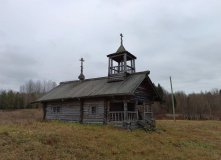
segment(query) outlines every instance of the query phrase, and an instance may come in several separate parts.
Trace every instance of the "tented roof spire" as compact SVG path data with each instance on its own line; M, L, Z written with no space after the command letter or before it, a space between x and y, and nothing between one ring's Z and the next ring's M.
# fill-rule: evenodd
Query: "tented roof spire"
M122 33L120 34L121 38L121 44L117 51L115 52L117 53L126 51L126 50L123 45L123 34Z

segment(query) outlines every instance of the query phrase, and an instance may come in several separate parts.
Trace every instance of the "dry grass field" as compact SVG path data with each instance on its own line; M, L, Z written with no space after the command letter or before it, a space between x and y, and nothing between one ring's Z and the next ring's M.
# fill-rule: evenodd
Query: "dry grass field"
M18 123L25 122L36 121L40 121L42 118L42 111L43 113L42 109L19 109L17 110L0 110L0 124Z
M165 160L169 159L182 160L190 159L197 160L221 160L221 121L188 121L180 120L175 123L170 120L157 120L157 127L160 131L145 132L140 129L136 129L131 132L129 131L107 125L104 126L100 125L78 124L69 122L55 121L30 121L19 123L0 124L0 159L7 160L24 160L28 159L35 160L41 159L43 160L66 159L117 159L149 160L154 159Z

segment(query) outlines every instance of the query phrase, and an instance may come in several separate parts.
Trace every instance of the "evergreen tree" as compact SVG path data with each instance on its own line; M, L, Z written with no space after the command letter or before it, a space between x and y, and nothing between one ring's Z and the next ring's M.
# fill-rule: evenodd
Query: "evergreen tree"
M158 83L158 86L157 86L153 83L154 86L158 93L161 98L162 101L160 103L162 104L164 100L164 90L162 86Z
M24 99L21 95L21 97L19 97L18 102L18 108L20 109L24 109L25 107Z
M0 102L1 109L8 109L8 100L7 93L4 89L1 94L1 104Z
M163 101L163 99L164 93L163 88L158 82L157 90L159 94Z
M14 96L14 107L12 108L16 109L19 109L19 92L17 92Z
M10 109L14 109L14 94L12 90L10 90L10 92L9 90L7 94L8 102L8 108Z

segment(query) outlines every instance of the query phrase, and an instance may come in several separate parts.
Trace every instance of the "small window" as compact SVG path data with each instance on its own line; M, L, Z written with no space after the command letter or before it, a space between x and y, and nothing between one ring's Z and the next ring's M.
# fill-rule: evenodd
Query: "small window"
M97 107L93 106L91 108L91 114L96 114L96 108Z
M52 107L52 111L54 114L59 113L61 112L61 108L59 107Z
M60 107L57 107L57 112L60 112L61 111Z

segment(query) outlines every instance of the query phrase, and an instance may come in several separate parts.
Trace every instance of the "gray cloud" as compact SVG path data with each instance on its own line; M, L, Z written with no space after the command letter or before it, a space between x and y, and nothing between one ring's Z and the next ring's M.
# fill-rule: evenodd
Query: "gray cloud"
M1 73L0 81L2 89L15 89L17 90L21 84L22 84L27 80L32 78L33 79L35 78L37 74L36 71L35 66L37 63L37 62L32 56L25 54L19 47L11 46L7 46L9 45L5 46L1 46L0 57L1 62L0 65L0 75Z
M169 76L172 76L174 91L183 90L188 93L209 90L213 88L220 88L221 81L220 70L221 48L219 44L221 40L221 23L220 19L221 11L221 2L217 0L200 0L192 1L170 0L166 1L160 0L152 1L148 0L134 1L99 1L54 1L48 0L46 1L11 0L0 2L0 83L2 89L10 89L18 90L19 86L29 79L50 79L57 82L76 79L80 72L80 65L79 60L82 56L85 60L85 68L84 73L87 78L90 78L107 75L107 59L106 55L114 52L118 49L120 42L119 34L123 31L124 37L124 47L138 58L136 62L137 71L150 70L151 72L150 76L154 83L160 83L165 89L170 90L169 81Z

